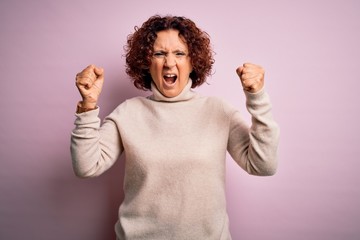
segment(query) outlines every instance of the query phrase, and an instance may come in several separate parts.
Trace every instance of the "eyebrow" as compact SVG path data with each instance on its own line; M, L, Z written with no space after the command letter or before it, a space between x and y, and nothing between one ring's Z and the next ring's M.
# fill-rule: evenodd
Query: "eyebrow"
M162 49L161 48L157 49L154 48L154 52L161 52L168 53L169 51ZM177 49L171 52L174 52L172 53L179 52L186 52L186 50Z

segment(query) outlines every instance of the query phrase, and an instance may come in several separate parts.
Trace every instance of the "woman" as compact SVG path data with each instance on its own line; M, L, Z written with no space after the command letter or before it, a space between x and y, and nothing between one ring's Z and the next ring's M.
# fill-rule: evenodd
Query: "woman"
M273 175L276 169L276 153L279 132L270 112L271 108L268 96L264 90L264 70L259 66L248 63L236 68L247 99L247 108L252 116L252 125L249 129L238 111L218 98L201 96L191 89L203 84L210 72L214 61L208 35L202 31L189 19L183 17L165 16L154 16L149 19L128 38L126 53L127 72L137 88L153 91L149 97L137 97L127 100L121 104L100 124L97 103L104 80L104 70L91 64L76 76L76 84L83 99L78 105L71 145L74 171L79 177L93 177L101 174L112 166L123 151L126 157L124 186L125 198L119 209L119 219L115 226L117 239L231 239L225 197L225 167L226 151L247 173L255 175Z

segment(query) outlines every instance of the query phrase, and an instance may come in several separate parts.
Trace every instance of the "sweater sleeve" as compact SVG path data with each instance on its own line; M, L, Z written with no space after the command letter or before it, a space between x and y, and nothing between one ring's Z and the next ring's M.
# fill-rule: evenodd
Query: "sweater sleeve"
M230 121L230 129L228 145L228 150L233 159L247 172L253 175L266 176L275 174L277 167L277 151L279 139L279 127L272 117L269 97L264 89L257 93L253 93L245 92L246 98L246 105L248 112L252 115L251 127L247 126L238 111L233 112Z
M123 150L119 133L115 122L108 118L105 119L102 125L98 116L99 112L99 108L94 110L78 114L76 114L75 127L71 134L71 153L73 168L76 175L80 177L94 177L103 173L113 165Z

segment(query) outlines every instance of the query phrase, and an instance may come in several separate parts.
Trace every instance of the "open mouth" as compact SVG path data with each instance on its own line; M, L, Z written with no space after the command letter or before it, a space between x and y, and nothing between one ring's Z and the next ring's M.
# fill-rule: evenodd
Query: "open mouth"
M163 76L164 79L166 84L169 85L173 85L176 81L177 80L177 76L174 74L167 74Z

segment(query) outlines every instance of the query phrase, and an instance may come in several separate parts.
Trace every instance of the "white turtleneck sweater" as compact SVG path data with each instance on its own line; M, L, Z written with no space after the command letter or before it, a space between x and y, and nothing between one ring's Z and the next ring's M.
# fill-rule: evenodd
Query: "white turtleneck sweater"
M275 173L277 164L276 156L279 134L279 130L271 115L271 107L268 96L263 90L254 94L245 92L247 109L252 116L252 124L249 128L238 111L218 98L201 96L191 90L191 79L179 96L172 98L164 97L153 84L151 97L137 97L127 100L118 106L101 124L98 115L98 109L76 115L75 126L71 138L71 149L74 172L81 177L96 177L111 167L123 151L126 157L124 186L125 198L119 209L119 219L114 227L118 239L141 240L161 239L226 240L231 239L226 209L225 188L225 168L226 150L239 165L251 175L271 175Z

